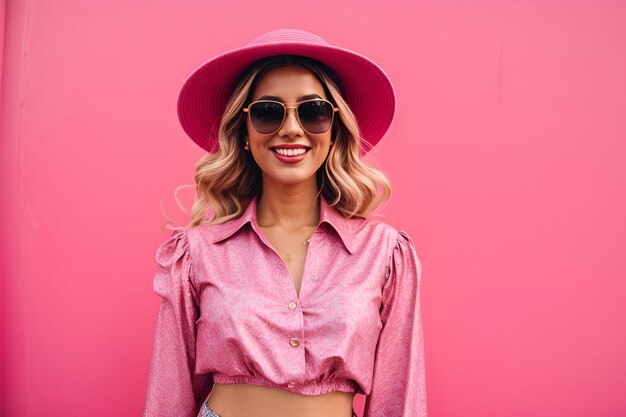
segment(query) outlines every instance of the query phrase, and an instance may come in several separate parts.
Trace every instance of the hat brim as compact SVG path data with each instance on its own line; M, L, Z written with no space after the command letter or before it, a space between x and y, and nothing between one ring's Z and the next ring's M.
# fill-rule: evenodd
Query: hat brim
M380 141L392 123L396 105L396 98L392 83L383 70L375 63L366 57L349 50L330 45L315 45L307 43L285 42L273 44L246 46L223 53L211 59L200 66L189 76L179 91L177 107L178 116L183 129L194 142L209 152L216 152L218 145L217 138L222 115L237 78L244 69L257 60L270 56L286 54L304 56L318 60L334 71L341 81L344 89L344 97L354 114L360 129L361 143L361 154L364 154Z

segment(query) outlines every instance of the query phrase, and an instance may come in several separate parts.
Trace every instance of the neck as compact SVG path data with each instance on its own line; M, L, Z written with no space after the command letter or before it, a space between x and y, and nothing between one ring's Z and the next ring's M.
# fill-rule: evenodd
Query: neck
M319 220L320 204L317 187L313 181L313 187L311 183L292 186L268 186L264 183L262 195L257 203L257 222L260 227L278 227L285 230L296 230L306 227L317 227Z

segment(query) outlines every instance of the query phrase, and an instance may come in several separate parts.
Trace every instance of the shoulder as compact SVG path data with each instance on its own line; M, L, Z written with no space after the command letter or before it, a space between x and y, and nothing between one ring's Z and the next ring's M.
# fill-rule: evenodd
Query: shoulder
M219 225L207 224L203 224L191 228L182 226L177 227L170 229L166 238L160 244L156 252L156 256L157 260L160 264L169 263L186 255L190 256L198 246L205 242L212 241L217 235Z
M188 239L186 231L183 227L178 227L174 229L171 229L167 237L161 242L156 251L155 258L158 264L164 267L170 266L180 259L185 258L188 253Z
M232 234L243 225L238 218L221 223L204 223L185 230L191 245L209 245L225 238Z
M377 238L378 240L383 239L391 244L396 243L399 239L406 238L410 239L408 233L402 229L397 228L384 220L377 218L367 218L363 219L354 219L353 227L352 228L354 235L361 235L364 237Z
M349 224L349 229L354 246L358 249L370 252L374 249L379 254L388 258L392 255L393 251L401 245L405 246L411 242L409 234L403 229L399 229L384 220L377 218L356 218L347 220L346 224Z

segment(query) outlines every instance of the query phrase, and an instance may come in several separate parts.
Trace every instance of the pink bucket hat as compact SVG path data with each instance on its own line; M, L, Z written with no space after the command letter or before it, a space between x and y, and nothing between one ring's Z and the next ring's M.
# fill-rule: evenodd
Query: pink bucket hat
M180 122L184 130L195 143L209 152L215 152L218 147L218 136L219 125L227 102L234 88L237 78L244 69L257 60L270 56L286 54L306 56L323 63L336 73L342 84L344 97L357 119L359 125L361 138L361 153L364 154L381 140L392 122L396 105L394 88L389 78L379 66L368 58L353 51L332 45L315 34L300 29L278 29L259 35L245 46L218 55L201 65L186 79L179 93L177 109Z

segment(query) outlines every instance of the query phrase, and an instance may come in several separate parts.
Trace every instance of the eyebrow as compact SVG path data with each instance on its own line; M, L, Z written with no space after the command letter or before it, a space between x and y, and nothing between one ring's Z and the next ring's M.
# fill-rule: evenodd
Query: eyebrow
M302 101L310 99L318 98L322 99L324 98L317 94L310 94L306 95L300 96L296 99L299 101ZM265 95L263 96L262 96L255 100L272 100L284 102L282 98L277 96Z

